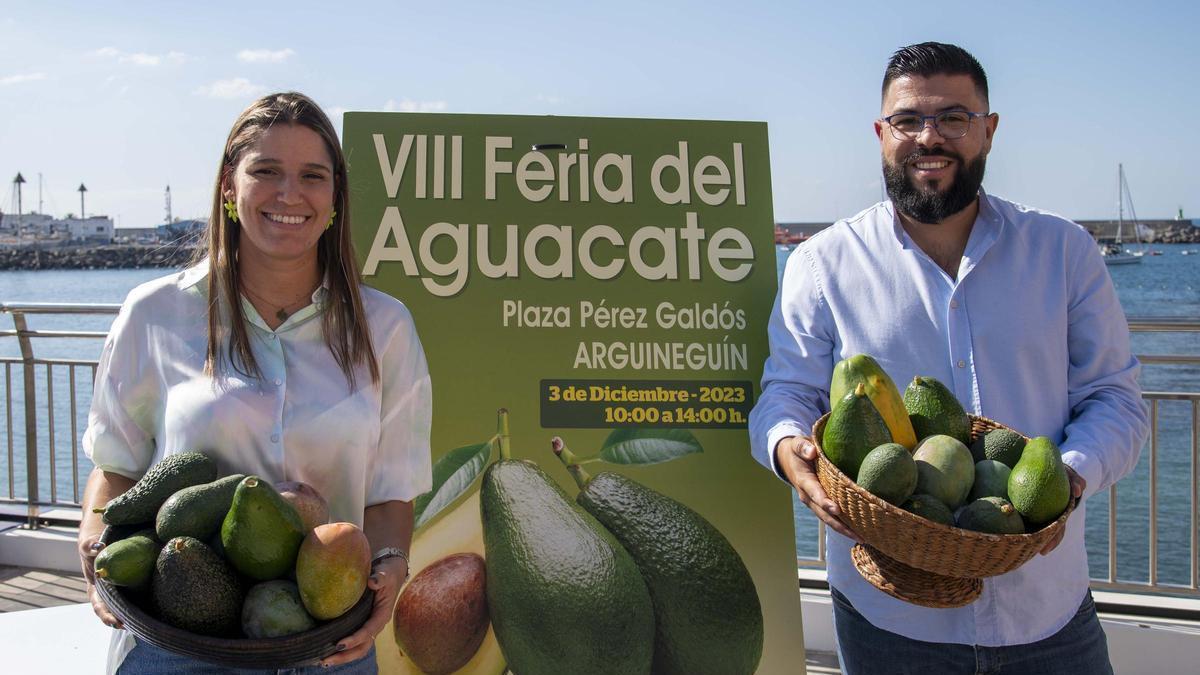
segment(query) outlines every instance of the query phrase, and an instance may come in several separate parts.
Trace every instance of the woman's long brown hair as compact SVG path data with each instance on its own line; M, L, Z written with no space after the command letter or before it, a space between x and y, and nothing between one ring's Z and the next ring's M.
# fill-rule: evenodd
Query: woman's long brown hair
M237 261L241 230L240 225L229 220L224 208L223 184L232 174L243 153L274 125L289 124L307 127L321 136L334 163L334 206L336 213L332 226L321 235L318 244L318 263L329 284L322 320L325 340L335 360L345 375L351 390L355 388L355 366L364 364L376 384L380 379L379 366L371 341L361 297L360 282L351 236L346 163L336 133L329 119L311 99L295 91L267 95L252 103L236 120L229 134L220 163L206 235L206 247L197 252L197 258L208 258L208 342L205 369L212 376L228 363L237 373L260 379L262 375L251 348L246 318L240 302L240 282ZM229 337L227 353L222 353L221 346L227 330ZM222 321L222 307L229 312L228 321Z

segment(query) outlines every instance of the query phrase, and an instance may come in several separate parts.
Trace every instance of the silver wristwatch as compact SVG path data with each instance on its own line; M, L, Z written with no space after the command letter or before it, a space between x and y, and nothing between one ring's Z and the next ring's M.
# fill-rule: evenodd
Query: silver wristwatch
M408 553L399 547L385 547L375 552L371 560L371 567L373 568L380 562L387 559L398 557L404 560L406 564L406 572L405 579L409 577L408 566L410 562Z

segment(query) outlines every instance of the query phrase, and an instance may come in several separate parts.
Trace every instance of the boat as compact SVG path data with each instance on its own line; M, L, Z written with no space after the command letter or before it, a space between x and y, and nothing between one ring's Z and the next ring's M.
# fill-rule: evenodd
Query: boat
M1106 265L1140 264L1146 252L1143 248L1133 250L1122 248L1124 222L1124 207L1126 199L1128 199L1132 222L1135 242L1140 243L1139 225L1137 221L1128 187L1123 170L1123 164L1118 164L1118 225L1115 241L1111 243L1100 244L1100 251Z

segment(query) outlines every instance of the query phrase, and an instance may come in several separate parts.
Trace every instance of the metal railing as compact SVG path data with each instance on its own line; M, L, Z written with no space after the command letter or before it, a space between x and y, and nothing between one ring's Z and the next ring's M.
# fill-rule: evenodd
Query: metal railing
M116 315L121 305L110 304L0 303L0 314L12 315L13 328L0 330L0 338L15 337L20 351L20 357L0 357L4 370L5 443L7 465L7 494L0 497L0 505L23 505L27 527L40 527L44 507L80 507L79 415L80 369L87 371L86 391L90 394L96 371L97 359L39 358L34 353L34 339L105 339L108 331L36 330L29 328L28 317L32 315ZM56 423L55 367L67 368L69 404L70 434L71 499L59 499L58 455L59 436ZM39 447L39 410L45 410L48 451L45 466L49 474L47 493L43 493ZM20 366L22 383L20 390L24 421L19 436L14 422L13 367ZM25 495L18 497L16 489L16 439L23 438L24 451ZM38 368L44 369L44 407L39 406Z
M1143 399L1149 407L1150 437L1144 450L1148 460L1147 562L1148 578L1146 582L1122 580L1118 576L1118 485L1110 486L1107 492L1107 570L1104 576L1092 576L1092 589L1142 593L1163 593L1200 599L1200 391L1143 391ZM1167 401L1178 402L1189 406L1189 425L1190 444L1188 525L1189 579L1184 583L1169 583L1161 580L1159 571L1160 479L1161 436L1160 406ZM1200 336L1200 319L1179 317L1127 317L1131 333L1165 333L1184 332ZM803 569L822 570L826 565L825 526L810 514L801 515L815 524L816 556L797 556L797 566ZM1200 354L1138 354L1137 358L1145 366L1200 366ZM1200 340L1190 343L1200 346Z
M22 507L27 527L38 528L44 519L44 508L79 507L81 478L79 450L80 429L77 424L81 394L90 394L97 364L97 359L39 358L34 353L34 340L46 339L96 340L105 338L108 331L33 330L28 327L29 315L115 315L121 306L113 304L0 303L0 314L12 315L13 329L0 329L0 339L15 338L20 348L20 357L0 357L4 370L4 409L7 459L6 494L0 494L0 505ZM1108 488L1107 576L1091 580L1093 588L1118 591L1161 592L1200 597L1200 411L1200 392L1147 391L1143 395L1149 406L1151 436L1147 446L1149 493L1148 527L1149 533L1149 579L1146 583L1123 581L1118 578L1117 525L1119 521L1117 485ZM1170 400L1190 404L1190 429L1189 582L1182 584L1163 583L1159 578L1159 514L1160 405ZM70 499L59 495L58 465L60 438L56 425L57 395L54 386L56 368L66 368L69 402L60 413L70 415L69 435ZM1200 335L1200 320L1165 317L1129 317L1131 332L1184 332ZM1200 365L1199 354L1138 354L1139 360L1146 365ZM817 556L797 558L798 567L820 569L825 567L824 527L816 522ZM15 425L13 368L20 367L24 423L21 435ZM16 438L23 438L25 485L25 496L16 493ZM45 411L49 454L44 465L39 463L39 415ZM39 474L42 465L50 472L45 492ZM37 369L44 369L44 387L38 388ZM44 392L44 401L39 401L39 393Z

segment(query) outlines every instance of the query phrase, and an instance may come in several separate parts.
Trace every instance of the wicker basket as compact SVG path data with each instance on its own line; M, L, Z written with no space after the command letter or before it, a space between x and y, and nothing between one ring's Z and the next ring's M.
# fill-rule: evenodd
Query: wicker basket
M1033 533L1010 535L982 533L934 523L889 503L859 487L826 458L823 450L818 453L817 474L822 487L842 511L841 519L868 545L852 553L861 574L878 588L908 601L929 606L959 606L975 600L953 579L970 580L972 588L981 589L978 579L1012 571L1033 557L1063 528L1075 504L1073 499L1059 518ZM987 418L971 416L971 441L990 430L1007 427ZM828 417L827 413L817 421L812 431L818 449Z
M368 588L351 609L338 618L322 623L307 631L278 638L244 639L212 637L189 632L162 622L145 611L139 603L147 600L101 579L97 579L97 590L110 611L139 639L169 651L218 665L237 668L276 669L308 665L335 652L337 641L356 631L370 616L374 600L374 592ZM108 526L100 539L106 544L128 534L132 528L117 529Z

